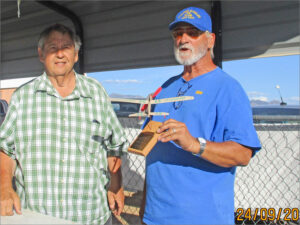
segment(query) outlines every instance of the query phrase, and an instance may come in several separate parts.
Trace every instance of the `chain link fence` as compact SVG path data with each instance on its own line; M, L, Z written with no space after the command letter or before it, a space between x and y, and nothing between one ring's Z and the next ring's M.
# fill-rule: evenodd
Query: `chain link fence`
M254 119L254 124L261 142L262 148L246 167L237 167L235 185L235 194L236 224L296 224L300 224L299 216L300 198L300 140L300 116L256 116ZM123 181L126 192L125 209L122 218L118 219L121 224L140 224L140 220L138 214L142 198L142 192L144 184L145 172L145 161L144 157L129 153L128 155L123 158ZM125 130L127 137L130 142L139 134L141 125L145 119L118 117Z
M262 145L262 149L251 161L247 167L237 167L235 186L235 209L240 209L237 215L243 211L243 221L237 221L237 224L299 224L300 188L300 169L299 165L300 159L299 145L300 141L300 118L296 116L268 116L257 116L254 119L256 129ZM252 215L246 219L245 216L247 209ZM255 213L257 213L256 219L253 218Z

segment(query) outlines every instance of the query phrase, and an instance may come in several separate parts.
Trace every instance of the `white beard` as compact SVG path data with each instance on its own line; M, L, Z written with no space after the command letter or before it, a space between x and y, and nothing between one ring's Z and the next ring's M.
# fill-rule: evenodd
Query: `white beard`
M206 55L207 51L206 47L203 45L198 47L197 52L194 47L188 44L184 44L179 46L174 45L174 54L176 59L178 63L187 66L189 66L195 63L201 59L202 57ZM182 52L179 50L183 48L186 48L190 50L192 52ZM187 56L190 55L189 57Z

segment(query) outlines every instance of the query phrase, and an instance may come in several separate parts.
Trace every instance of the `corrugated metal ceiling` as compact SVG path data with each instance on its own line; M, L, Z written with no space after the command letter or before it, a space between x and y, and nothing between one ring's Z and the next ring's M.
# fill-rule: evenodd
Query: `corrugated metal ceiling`
M196 6L204 8L210 13L211 7L211 1L195 1L191 2L181 1L55 1L72 11L79 17L82 22L84 30L85 52L85 72L171 65L177 64L173 57L172 40L167 27L178 11L187 6ZM226 60L287 54L299 54L299 1L222 1L223 53L223 59ZM72 26L71 20L34 1L22 1L21 3L21 18L17 19L17 1L1 1L1 79L34 76L39 75L42 71L42 66L38 60L37 53L37 38L42 29L49 25L57 22Z

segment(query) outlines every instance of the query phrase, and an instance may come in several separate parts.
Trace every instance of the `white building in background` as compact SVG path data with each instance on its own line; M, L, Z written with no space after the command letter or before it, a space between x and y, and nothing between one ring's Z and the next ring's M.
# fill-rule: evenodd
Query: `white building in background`
M12 95L15 90L15 89L28 82L35 78L36 77L29 77L27 78L10 79L4 80L0 80L0 99L4 99L8 102L10 102L10 99Z
M4 99L8 102L10 102L11 95L12 95L15 90L15 89L28 82L37 77L27 77L27 78L9 79L4 80L0 80L0 99ZM86 76L87 76L85 72L84 74Z

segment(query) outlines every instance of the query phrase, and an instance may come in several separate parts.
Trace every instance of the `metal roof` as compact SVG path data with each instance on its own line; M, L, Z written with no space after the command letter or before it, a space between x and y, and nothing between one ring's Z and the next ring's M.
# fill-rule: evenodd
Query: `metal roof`
M172 65L176 64L173 55L172 39L168 30L168 25L173 19L178 11L188 6L202 7L211 13L213 1L77 1L56 1L56 3L72 11L82 23L84 39L84 72L89 72ZM230 60L254 57L260 57L295 54L300 54L299 39L299 1L221 1L221 21L219 25L222 42L221 49L223 60ZM21 17L17 18L17 0L13 1L1 1L0 5L1 11L1 70L0 79L4 79L36 76L42 73L43 68L38 59L37 48L37 40L40 32L46 27L54 23L62 23L69 26L74 27L70 19L35 1L22 0L20 7Z

